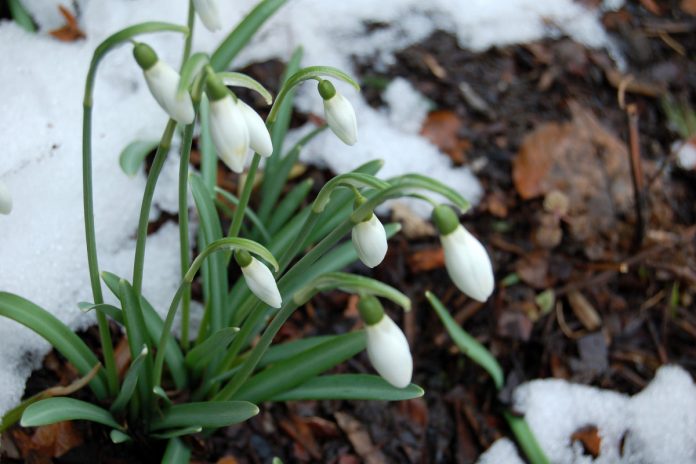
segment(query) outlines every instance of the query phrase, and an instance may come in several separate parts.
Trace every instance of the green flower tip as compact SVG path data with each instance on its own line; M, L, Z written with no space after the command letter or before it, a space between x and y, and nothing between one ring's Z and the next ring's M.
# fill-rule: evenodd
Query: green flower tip
M446 205L438 205L433 209L432 216L432 220L438 229L441 235L447 235L454 231L459 225L459 220L457 215L452 208Z
M328 100L336 95L336 89L330 81L326 80L321 80L318 84L318 91L323 100Z
M210 73L207 78L206 87L206 92L209 97L211 101L218 101L224 98L229 95L229 91L222 81L216 74Z
M360 208L367 200L363 195L357 194L354 200L354 211ZM368 211L363 218L362 218L357 222L365 222L370 220L373 215L373 211Z
M239 249L235 251L235 259L240 267L244 268L250 265L252 261L252 257L251 257L250 253L245 250L239 250Z
M361 316L366 325L371 326L377 324L384 316L384 311L383 307L377 298L371 295L362 296L358 304L358 308Z
M148 45L144 43L139 43L134 46L133 50L133 54L136 61L141 68L145 71L153 67L158 61L158 57L155 51Z

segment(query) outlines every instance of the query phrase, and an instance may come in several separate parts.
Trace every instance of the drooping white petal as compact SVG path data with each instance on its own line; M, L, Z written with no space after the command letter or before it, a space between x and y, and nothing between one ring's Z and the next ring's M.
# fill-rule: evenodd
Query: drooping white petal
M483 245L460 224L454 231L449 234L441 236L441 241L444 251L446 268L453 282L461 291L477 301L485 302L494 290L494 278L490 259Z
M177 96L177 89L180 78L179 74L165 62L160 60L154 65L145 71L144 74L147 84L153 96L161 107L168 113L171 118L182 124L192 124L195 114L191 98L188 92L184 92L182 96Z
M231 170L237 173L243 172L247 155L249 144L249 134L243 114L230 95L228 95L219 100L210 102L210 128L213 141L219 157Z
M241 268L246 282L250 290L261 300L270 306L276 308L281 308L282 300L276 282L270 269L258 260L252 257L250 264Z
M273 151L273 148L270 134L263 120L256 111L255 111L248 105L239 99L238 98L237 104L243 114L249 133L250 148L263 157L270 157Z
M380 321L373 325L366 326L368 356L372 365L382 378L392 385L398 388L404 388L411 382L413 367L412 359L407 339L399 327L385 314Z
M357 141L357 122L354 110L350 102L340 93L336 92L334 96L327 100L323 100L326 120L332 131L345 143L349 145L354 145Z
M217 0L194 0L194 7L205 27L212 32L221 29L222 25L220 18Z
M12 211L13 203L11 195L7 187L4 182L0 181L0 214L8 215Z
M387 252L388 247L386 233L382 224L374 213L368 221L361 222L353 226L351 235L353 244L361 261L368 267L373 268L382 262Z

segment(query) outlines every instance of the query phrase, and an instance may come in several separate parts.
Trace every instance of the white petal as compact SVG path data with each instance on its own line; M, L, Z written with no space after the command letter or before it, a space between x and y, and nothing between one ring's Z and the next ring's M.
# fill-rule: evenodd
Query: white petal
M180 97L177 96L177 89L180 78L179 74L165 62L160 60L153 66L144 72L145 79L152 94L158 103L169 115L173 119L182 124L192 124L195 114L190 95L186 92Z
M261 300L270 306L276 308L281 308L282 300L276 282L270 269L254 257L248 266L242 268L243 275L250 290Z
M221 99L210 103L210 125L211 135L219 157L231 170L237 173L243 172L247 155L249 143L249 134L246 123L240 109L235 103L230 95Z
M327 122L332 131L345 143L349 145L354 145L357 141L357 124L355 112L351 104L344 96L337 92L332 98L324 101L324 110Z
M353 244L361 261L368 267L373 268L382 262L387 252L388 247L386 233L382 224L374 213L368 221L361 222L353 226L351 235Z
M218 7L217 0L194 0L195 9L206 28L212 32L221 29L222 25L220 19L219 11Z
M447 235L441 236L441 241L444 251L446 267L451 279L461 291L477 301L485 302L494 290L494 278L490 259L483 245L460 224L454 231Z
M413 367L412 358L406 337L398 326L385 314L381 320L376 324L366 327L368 357L375 370L389 383L398 388L404 388L411 382Z
M5 214L5 215L9 214L12 210L13 204L12 198L8 189L4 182L0 181L0 214Z
M273 148L270 134L263 120L256 111L255 111L248 105L239 99L236 102L244 117L249 133L250 146L255 152L264 157L270 157L273 151Z

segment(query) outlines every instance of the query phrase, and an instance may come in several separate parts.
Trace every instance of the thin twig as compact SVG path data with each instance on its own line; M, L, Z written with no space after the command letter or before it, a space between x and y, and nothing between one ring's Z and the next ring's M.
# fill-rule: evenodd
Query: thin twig
M635 251L639 249L643 241L645 229L645 224L643 214L643 208L644 204L643 197L643 177L642 166L640 156L638 121L638 114L636 104L629 104L626 109L628 118L629 132L629 158L631 166L631 172L634 194L634 203L636 218L636 224L632 248Z

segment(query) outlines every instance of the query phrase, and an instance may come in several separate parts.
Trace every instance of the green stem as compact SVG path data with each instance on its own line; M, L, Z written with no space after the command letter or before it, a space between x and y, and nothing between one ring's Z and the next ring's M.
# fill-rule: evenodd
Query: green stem
M260 162L261 156L257 153L255 153L245 181L245 182L233 220L228 232L228 237L236 237L238 234L241 227L245 212L246 207L249 201L253 187L256 173Z
M195 11L193 3L193 0L189 0L188 5L188 12L187 21L188 33L185 39L183 55L181 63L182 66L188 59L190 55L191 51L192 42L193 34L195 19Z
M188 225L188 169L194 128L194 124L189 124L185 129L182 142L182 148L180 157L178 195L178 214L180 245L180 256L181 272L182 278L187 271L190 263L190 249ZM191 292L189 286L183 291L182 300L181 343L184 351L187 351L189 347L189 325Z
M169 151L176 126L176 121L170 119L164 131L148 176L142 201L137 232L136 248L135 253L133 273L133 288L138 298L142 296L142 282L143 276L145 248L147 237L147 229L152 201L157 181L160 174Z

